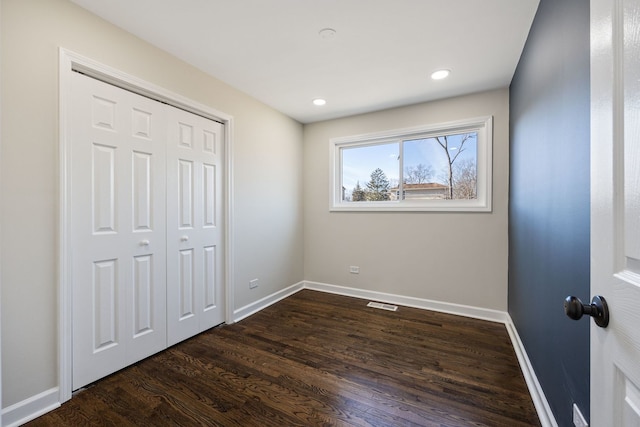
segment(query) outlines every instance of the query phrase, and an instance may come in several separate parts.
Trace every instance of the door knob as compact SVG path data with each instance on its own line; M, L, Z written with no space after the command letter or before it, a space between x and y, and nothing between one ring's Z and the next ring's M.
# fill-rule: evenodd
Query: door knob
M185 235L181 236L180 240L183 242L185 242L189 240L189 236Z
M146 240L141 240L139 243L140 246L146 246L150 245L150 241L145 239Z
M565 314L572 319L577 320L581 318L585 314L594 318L596 324L601 327L606 328L609 322L609 313L608 306L604 297L597 295L592 298L591 304L583 304L581 300L574 296L569 296L565 299L564 306Z

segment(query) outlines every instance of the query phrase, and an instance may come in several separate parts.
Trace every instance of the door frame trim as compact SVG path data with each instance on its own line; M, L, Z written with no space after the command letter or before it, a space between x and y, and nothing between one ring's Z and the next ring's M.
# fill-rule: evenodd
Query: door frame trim
M233 323L233 267L234 263L233 250L233 154L232 150L233 132L233 117L210 107L78 54L64 48L59 48L59 161L58 165L59 187L58 252L58 378L60 404L71 399L72 391L72 285L70 245L71 217L70 176L70 149L69 132L70 120L69 116L71 83L72 72L80 72L102 81L190 112L222 123L225 127L223 143L224 147L225 183L223 200L225 205L224 212L224 266L225 270L224 301L225 323Z

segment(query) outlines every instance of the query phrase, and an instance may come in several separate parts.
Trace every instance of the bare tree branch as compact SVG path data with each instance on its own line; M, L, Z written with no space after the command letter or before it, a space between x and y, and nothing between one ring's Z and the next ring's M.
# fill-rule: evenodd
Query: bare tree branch
M472 133L462 134L462 139L459 146L457 147L457 151L452 158L449 148L448 136L445 135L441 137L439 136L433 137L436 141L443 149L447 157L448 167L448 198L453 200L454 196L454 180L453 167L456 160L462 152L466 150L465 143L469 140L474 138L475 134Z

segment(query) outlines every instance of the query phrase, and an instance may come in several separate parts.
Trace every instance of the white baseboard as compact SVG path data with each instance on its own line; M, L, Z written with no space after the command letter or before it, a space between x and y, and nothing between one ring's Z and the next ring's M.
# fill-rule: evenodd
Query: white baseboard
M304 286L304 282L300 282L286 288L247 305L238 309L233 311L233 319L235 323L251 315L256 313L269 306L301 290Z
M484 320L502 323L506 323L508 314L502 311L457 304L391 294L333 285L323 283L304 281L304 288L319 291L387 303L441 312Z
M60 406L59 397L59 388L55 387L24 400L8 407L2 410L2 423L3 427L12 427L21 425L38 417Z
M506 328L511 340L530 394L539 417L542 427L559 427L548 402L529 359L528 355L520 338L516 328L510 316L507 314L508 319L505 323Z

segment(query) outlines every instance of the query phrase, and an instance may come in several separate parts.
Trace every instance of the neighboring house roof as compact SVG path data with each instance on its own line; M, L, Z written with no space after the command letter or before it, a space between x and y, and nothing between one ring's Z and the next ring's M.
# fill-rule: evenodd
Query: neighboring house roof
M438 183L421 183L419 184L403 184L403 190L408 191L433 190L445 190L449 188L449 186ZM398 191L398 187L390 188L390 191Z

